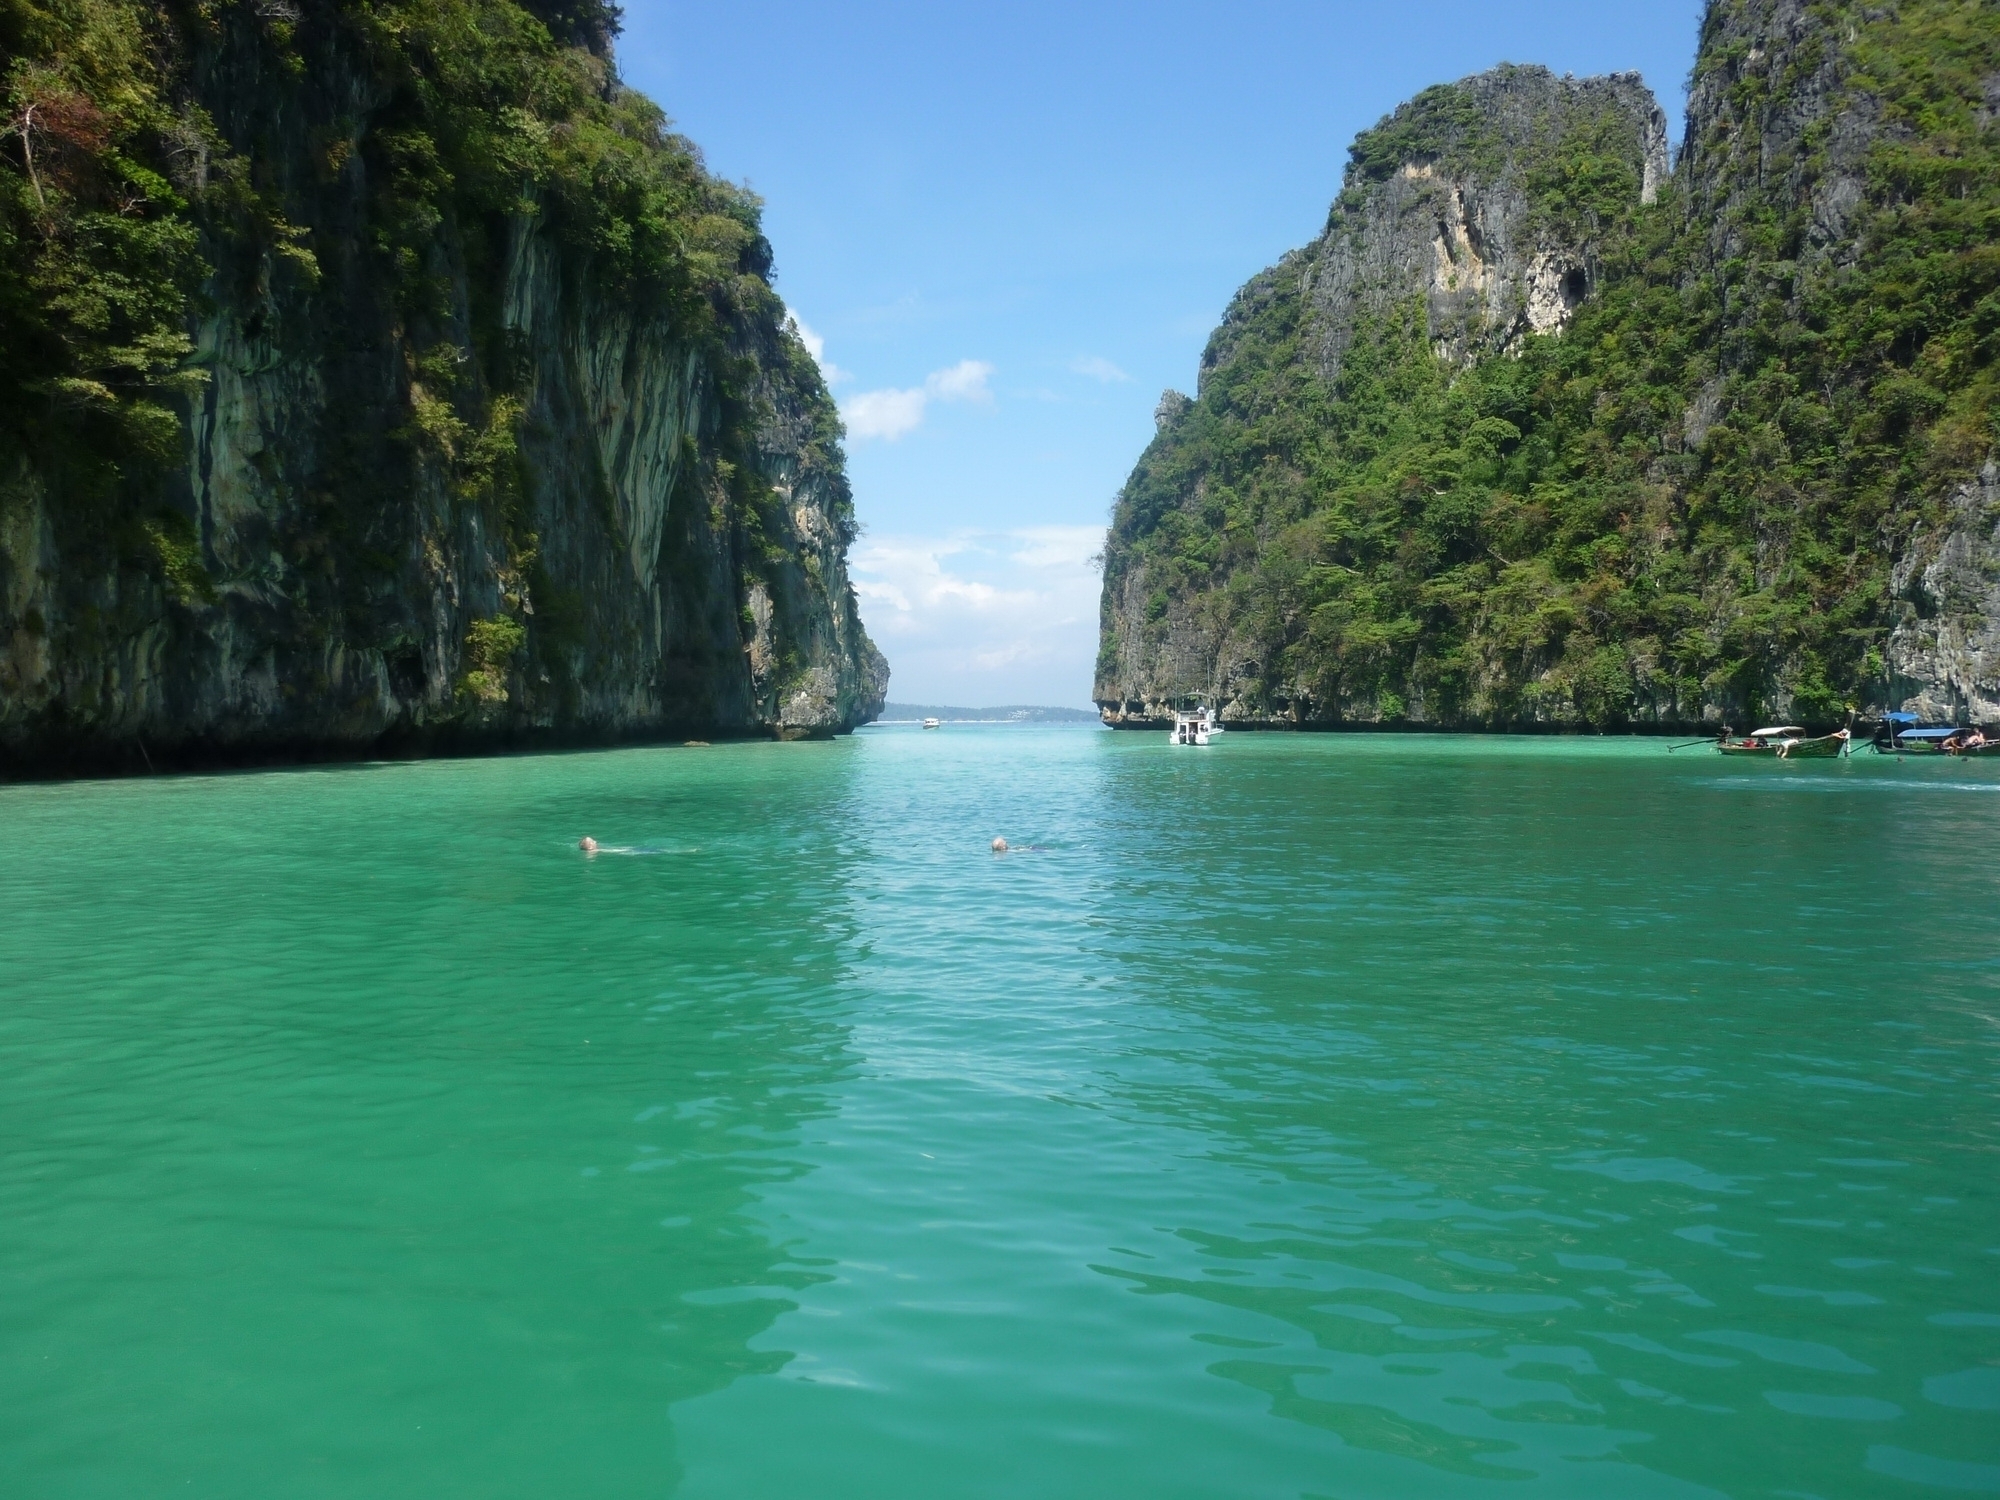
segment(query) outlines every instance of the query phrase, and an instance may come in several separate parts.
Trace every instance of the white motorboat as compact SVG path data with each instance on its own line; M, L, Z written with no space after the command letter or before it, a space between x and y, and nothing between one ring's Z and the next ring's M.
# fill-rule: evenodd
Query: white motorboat
M927 717L922 722L922 728L926 730L934 730L941 728L941 719L934 717Z
M1176 712L1174 725L1170 733L1170 744L1204 746L1208 745L1213 734L1222 732L1222 726L1214 718L1210 710L1202 708L1189 712Z

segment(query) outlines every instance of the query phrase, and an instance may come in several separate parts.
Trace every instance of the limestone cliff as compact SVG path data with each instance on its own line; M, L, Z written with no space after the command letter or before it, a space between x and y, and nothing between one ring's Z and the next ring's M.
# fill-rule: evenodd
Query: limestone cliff
M1372 364L1379 363L1384 330L1396 331L1448 370L1517 352L1530 336L1560 332L1599 279L1602 236L1626 214L1655 200L1669 170L1664 117L1638 75L1560 79L1543 68L1510 66L1426 91L1358 139L1323 235L1239 291L1203 356L1197 403L1169 392L1156 415L1161 435L1121 501L1106 554L1103 644L1096 695L1110 724L1157 724L1179 700L1202 697L1237 722L1337 719L1360 705L1321 701L1285 677L1268 612L1231 609L1225 566L1206 581L1142 544L1141 536L1189 530L1185 517L1221 512L1214 491L1241 488L1199 460L1180 479L1180 493L1145 515L1157 458L1182 445L1204 402L1220 416L1245 372L1255 384L1276 357L1293 366L1284 399L1309 423L1334 425L1349 351L1361 340ZM1279 544L1271 524L1311 505L1294 502L1253 522L1255 552ZM1592 164L1579 186L1562 169L1580 155ZM1303 469L1302 454L1272 454L1287 469Z
M1978 476L1953 489L1943 517L1920 533L1894 565L1892 585L1900 616L1888 641L1889 701L1934 722L2000 724L2000 466L1989 460Z
M1437 357L1462 366L1483 355L1513 351L1527 335L1560 331L1597 278L1600 223L1593 204L1565 213L1543 181L1568 146L1583 143L1606 148L1635 171L1638 203L1652 203L1669 170L1664 116L1637 74L1576 80L1531 67L1504 67L1428 93L1397 111L1361 142L1325 232L1298 265L1306 339L1323 381L1337 384L1343 353L1358 332L1420 297L1430 343ZM1222 341L1205 365L1230 354Z
M1989 248L2000 222L1995 204L2000 130L2000 13L1989 6L1914 5L1897 10L1765 0L1757 5L1712 4L1702 26L1702 62L1692 86L1682 182L1687 237L1701 247L1698 261L1738 305L1705 361L1708 376L1682 422L1690 443L1698 446L1761 351L1744 326L1770 311L1753 286L1773 216L1786 217L1785 305L1805 335L1821 332L1815 299L1884 303L1864 323L1867 336L1896 344L1891 365L1920 377L1883 383L1868 439L1902 446L1906 460L1874 508L1871 569L1886 586L1867 624L1880 646L1865 662L1853 697L1867 708L1900 708L1936 721L2000 723L2000 502L1990 404L1993 352L1984 330L1997 286ZM1766 531L1774 558L1790 539L1791 518L1780 514ZM1910 277L1936 277L1942 306L1911 295ZM1827 503L1825 481L1794 503ZM1968 360L1964 346L1974 339L1987 347ZM1990 262L1983 274L1966 270L1974 258Z
M144 390L86 362L89 332L19 316L6 333L52 366L20 395L46 415L0 448L0 765L24 771L733 733L815 736L844 731L880 711L887 668L862 630L844 561L855 531L833 404L770 286L771 258L750 197L702 172L698 157L611 73L602 8L481 4L225 6L199 15L128 5L110 23L144 32L156 118L83 144L142 167L104 166L49 131L16 139L43 148L34 182L17 152L11 199L43 246L27 273L46 275L65 234L84 240L92 198L114 172L152 184L136 214L187 226L184 299L149 337L182 339ZM44 110L92 108L88 73L67 74L59 33L37 82ZM148 410L163 414L148 444L132 435Z
M1400 723L1487 727L1690 726L1766 715L1825 723L1900 702L1991 706L2000 696L1991 646L1994 551L1981 471L1993 458L1994 347L1984 331L2000 278L1988 249L2000 211L2000 10L1931 0L1890 8L1796 0L1712 0L1704 16L1684 146L1669 176L1663 118L1637 78L1557 79L1537 68L1507 68L1425 92L1357 139L1325 233L1239 292L1204 355L1197 398L1163 398L1156 435L1120 496L1107 545L1097 697L1111 723L1155 724L1174 702L1199 697L1243 724Z

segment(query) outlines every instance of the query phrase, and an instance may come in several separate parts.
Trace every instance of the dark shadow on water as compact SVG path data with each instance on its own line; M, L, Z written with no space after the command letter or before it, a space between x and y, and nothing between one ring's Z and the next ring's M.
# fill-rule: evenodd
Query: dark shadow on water
M374 769L419 761L589 754L621 749L682 747L701 748L737 743L827 744L839 738L828 733L781 739L761 728L693 724L625 731L563 730L393 732L367 739L347 741L325 738L274 738L222 743L198 738L179 743L154 743L137 738L107 742L91 738L57 739L0 747L0 785L194 776L301 769Z

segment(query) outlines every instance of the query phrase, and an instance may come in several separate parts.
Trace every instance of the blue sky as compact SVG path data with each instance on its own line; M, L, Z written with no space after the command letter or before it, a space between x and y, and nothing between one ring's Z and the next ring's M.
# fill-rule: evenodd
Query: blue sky
M1676 142L1699 16L1698 0L1582 4L1574 0L1415 0L1390 6L1335 3L804 4L794 0L628 0L619 64L627 80L659 101L718 171L763 195L781 294L816 340L849 424L848 456L864 533L851 558L866 622L892 664L892 699L979 705L1026 702L1087 706L1096 641L1097 553L1115 492L1152 433L1151 412L1164 388L1192 391L1200 349L1236 287L1321 228L1352 137L1420 88L1512 60L1579 74L1638 69L1667 109Z

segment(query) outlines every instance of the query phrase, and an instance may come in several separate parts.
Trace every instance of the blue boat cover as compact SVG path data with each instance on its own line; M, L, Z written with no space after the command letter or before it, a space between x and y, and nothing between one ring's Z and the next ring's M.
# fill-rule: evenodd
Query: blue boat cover
M1895 737L1900 740L1919 740L1923 741L1942 740L1954 734L1963 732L1959 729L1948 727L1937 727L1900 731Z
M1920 722L1919 716L1914 713L1897 711L1883 714L1885 722L1901 724L1916 724Z

